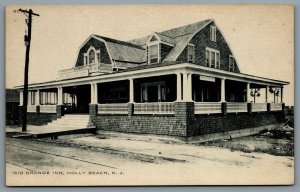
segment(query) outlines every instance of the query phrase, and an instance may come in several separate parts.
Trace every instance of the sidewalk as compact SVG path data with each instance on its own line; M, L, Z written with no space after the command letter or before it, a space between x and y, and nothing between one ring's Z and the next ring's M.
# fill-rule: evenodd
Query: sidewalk
M27 130L26 132L22 132L22 127L12 127L6 126L6 133L10 134L17 133L15 137L30 136L36 137L47 135L51 135L55 136L69 134L79 132L77 133L83 132L87 132L91 130L87 128L77 129L79 128L61 127L51 127L43 126L27 125Z

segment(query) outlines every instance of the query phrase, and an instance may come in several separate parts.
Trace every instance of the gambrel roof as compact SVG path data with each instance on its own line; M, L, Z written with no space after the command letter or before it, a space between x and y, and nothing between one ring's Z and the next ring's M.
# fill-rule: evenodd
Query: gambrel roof
M175 28L160 32L154 32L151 34L140 38L134 39L127 41L123 41L97 35L93 35L91 36L101 41L105 42L107 49L110 54L111 60L115 60L119 62L129 62L139 64L143 64L147 63L147 52L146 45L151 41L156 40L169 45L173 47L170 51L161 62L174 62L179 56L194 36L199 32L205 27L214 21L212 19L208 19L202 21L187 25Z

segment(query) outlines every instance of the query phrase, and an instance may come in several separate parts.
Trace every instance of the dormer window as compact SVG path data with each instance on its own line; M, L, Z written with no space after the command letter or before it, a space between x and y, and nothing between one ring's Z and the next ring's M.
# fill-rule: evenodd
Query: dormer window
M89 53L89 64L95 63L95 51L93 50L92 49Z
M220 51L210 48L206 48L205 54L206 60L205 58L206 64L206 66L214 68L220 68Z
M157 44L149 46L149 63L151 64L160 62L159 61L159 44Z
M233 56L231 54L229 57L229 71L235 72L234 71L235 61Z
M100 50L101 49L97 50L93 47L91 46L85 54L84 52L84 63L85 65L94 64L99 64L100 62Z
M194 63L195 62L194 55L194 45L192 44L188 44L187 48L188 52L188 62Z
M210 26L210 40L216 42L216 26Z

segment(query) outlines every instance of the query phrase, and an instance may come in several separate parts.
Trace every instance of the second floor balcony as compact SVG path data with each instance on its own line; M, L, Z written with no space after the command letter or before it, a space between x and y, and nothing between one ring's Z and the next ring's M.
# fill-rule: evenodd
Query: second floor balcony
M69 69L61 70L58 73L58 77L60 80L65 79L70 79L74 78L91 76L93 74L98 74L111 73L113 70L113 68L111 64L97 63L93 64L91 64L87 65L74 67Z

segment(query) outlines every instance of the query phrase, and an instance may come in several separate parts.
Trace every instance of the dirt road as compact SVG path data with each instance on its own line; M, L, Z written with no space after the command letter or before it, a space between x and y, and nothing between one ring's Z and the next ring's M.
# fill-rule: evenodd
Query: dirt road
M165 145L153 143L135 143L146 147L156 148L160 151L167 150L174 159L179 159L184 161L164 161L153 163L146 162L139 159L127 158L125 154L98 152L86 149L71 147L65 147L50 143L44 143L33 141L20 139L6 138L7 185L96 185L134 185L138 184L145 185L152 184L156 185L161 184L167 185L178 184L189 184L193 185L206 184L289 184L293 183L294 166L292 157L281 157L264 154L254 153L232 152L228 149L183 145ZM127 147L124 141L122 147Z

